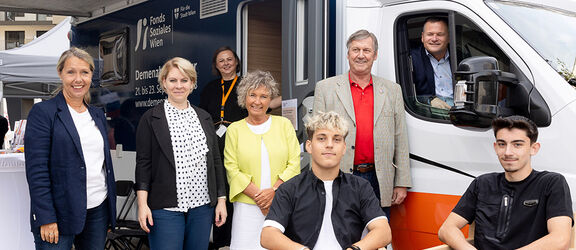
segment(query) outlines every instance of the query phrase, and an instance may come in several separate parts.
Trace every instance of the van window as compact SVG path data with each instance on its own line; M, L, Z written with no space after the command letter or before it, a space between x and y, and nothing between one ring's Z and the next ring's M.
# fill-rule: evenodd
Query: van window
M464 16L454 12L440 12L420 13L413 15L409 15L399 18L396 29L396 46L397 76L402 88L407 111L417 117L427 120L449 123L449 106L454 105L451 101L453 90L443 92L437 89L436 84L439 78L439 72L447 72L448 68L443 68L444 71L440 71L441 64L437 61L434 65L431 56L435 53L430 53L425 48L421 38L426 18L433 16L447 21L449 33L448 57L446 59L450 69L452 89L456 82L454 75L458 65L463 59L476 56L490 56L496 58L500 70L517 74L517 77L531 85L529 82L511 62L508 56L474 23ZM515 112L506 107L506 98L507 86L502 84L498 88L498 101L504 116L510 115ZM437 96L447 105L435 105ZM427 84L425 88L417 84L423 84ZM451 95L446 98L447 92ZM435 67L438 71L433 71Z
M572 3L561 1L557 2L554 7L547 6L541 3L534 4L523 2L497 1L486 1L487 5L507 23L544 58L546 62L552 66L556 71L568 81L576 77L576 37L576 12L571 7Z

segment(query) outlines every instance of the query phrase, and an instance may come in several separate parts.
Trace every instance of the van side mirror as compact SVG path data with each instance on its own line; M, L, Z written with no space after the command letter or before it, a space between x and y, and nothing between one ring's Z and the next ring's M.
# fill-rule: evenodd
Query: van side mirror
M499 70L498 62L495 57L482 56L478 57L472 57L464 59L458 66L457 70L454 75L457 82L454 92L454 105L449 112L450 119L453 124L457 126L468 126L484 128L489 127L493 119L501 115L502 109L499 105L503 98L500 88L500 84L504 84L508 86L514 86L518 84L518 80L515 74Z

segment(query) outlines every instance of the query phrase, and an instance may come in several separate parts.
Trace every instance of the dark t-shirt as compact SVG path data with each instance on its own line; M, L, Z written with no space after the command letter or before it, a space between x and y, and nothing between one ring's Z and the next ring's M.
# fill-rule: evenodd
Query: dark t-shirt
M505 178L504 173L492 173L479 176L473 181L456 206L452 211L464 218L470 223L475 220L474 245L479 249L515 249L527 245L548 234L547 225L547 219L559 216L568 216L572 219L572 204L569 187L564 177L557 173L533 170L527 178L518 182L508 182Z
M323 181L317 178L311 170L305 170L299 175L282 184L277 191L266 219L276 221L285 228L284 234L291 240L312 248L314 247L318 239L322 225L326 199ZM340 245L344 247L359 241L364 227L372 220L378 217L386 217L376 196L368 181L360 177L340 172L339 176L334 180L332 188L333 199L332 210L332 221L334 233Z

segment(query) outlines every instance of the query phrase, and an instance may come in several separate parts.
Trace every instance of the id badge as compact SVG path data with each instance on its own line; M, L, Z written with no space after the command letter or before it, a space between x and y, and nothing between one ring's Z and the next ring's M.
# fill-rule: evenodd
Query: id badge
M221 124L220 124L217 130L216 129L216 134L220 137L221 137L226 133L227 127Z

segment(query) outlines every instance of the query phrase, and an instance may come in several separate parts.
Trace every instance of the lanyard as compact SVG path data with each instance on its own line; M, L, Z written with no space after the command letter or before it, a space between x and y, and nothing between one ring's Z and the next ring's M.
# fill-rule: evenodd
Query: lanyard
M224 108L227 100L238 78L238 76L236 76L233 81L229 88L227 93L225 94L224 95L225 90L223 77L221 81L222 93L221 109L220 116L222 122L224 119Z

